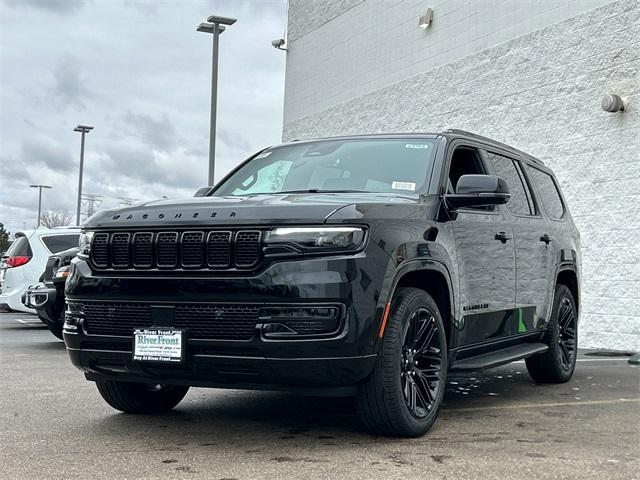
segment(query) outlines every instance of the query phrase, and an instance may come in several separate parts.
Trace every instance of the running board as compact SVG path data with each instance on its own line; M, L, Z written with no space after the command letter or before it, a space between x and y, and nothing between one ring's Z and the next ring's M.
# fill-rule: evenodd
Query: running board
M525 343L496 351L456 361L451 366L450 371L454 372L469 371L477 371L495 367L517 361L548 350L548 345L541 343Z

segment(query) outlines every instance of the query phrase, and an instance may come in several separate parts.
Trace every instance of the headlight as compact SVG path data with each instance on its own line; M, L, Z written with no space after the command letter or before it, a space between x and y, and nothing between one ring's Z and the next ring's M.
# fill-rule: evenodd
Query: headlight
M284 244L294 246L305 251L346 250L355 250L361 246L365 237L365 230L358 227L282 227L274 229L266 233L265 240L266 244Z
M79 254L88 256L90 251L91 246L91 242L94 232L82 232L79 237L79 250L80 248Z
M57 278L65 278L69 276L70 274L70 266L64 266L57 269L57 270L54 277Z

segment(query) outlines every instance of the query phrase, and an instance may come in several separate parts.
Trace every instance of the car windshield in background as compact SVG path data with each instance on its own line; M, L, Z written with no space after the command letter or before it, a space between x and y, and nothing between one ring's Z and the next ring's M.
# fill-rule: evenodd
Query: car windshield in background
M328 140L288 145L265 150L238 170L213 192L214 196L236 196L279 193L329 192L417 193L426 190L427 174L431 165L435 149L432 139L391 139L377 139Z

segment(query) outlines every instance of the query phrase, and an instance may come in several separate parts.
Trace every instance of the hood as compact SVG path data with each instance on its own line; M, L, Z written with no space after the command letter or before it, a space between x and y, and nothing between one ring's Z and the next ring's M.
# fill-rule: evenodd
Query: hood
M101 212L88 219L83 228L91 229L100 228L111 228L216 225L244 225L293 224L307 223L311 224L324 223L330 216L347 206L365 203L388 204L416 203L420 200L418 195L342 193L311 193L307 194L265 194L241 197L235 196L190 198L179 200L159 200L121 209Z

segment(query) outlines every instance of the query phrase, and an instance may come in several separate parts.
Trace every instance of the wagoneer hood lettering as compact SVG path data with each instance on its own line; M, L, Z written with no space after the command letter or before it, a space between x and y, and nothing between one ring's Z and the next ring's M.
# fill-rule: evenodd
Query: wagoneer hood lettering
M418 195L362 194L339 194L315 193L313 194L281 194L269 195L265 194L241 197L213 197L191 198L183 200L159 200L115 211L105 211L91 218L83 227L90 229L97 228L120 228L134 226L154 227L187 225L191 226L206 225L210 226L223 225L260 225L278 223L317 223L322 220L326 221L332 214L349 205L368 204L387 204L418 203Z

